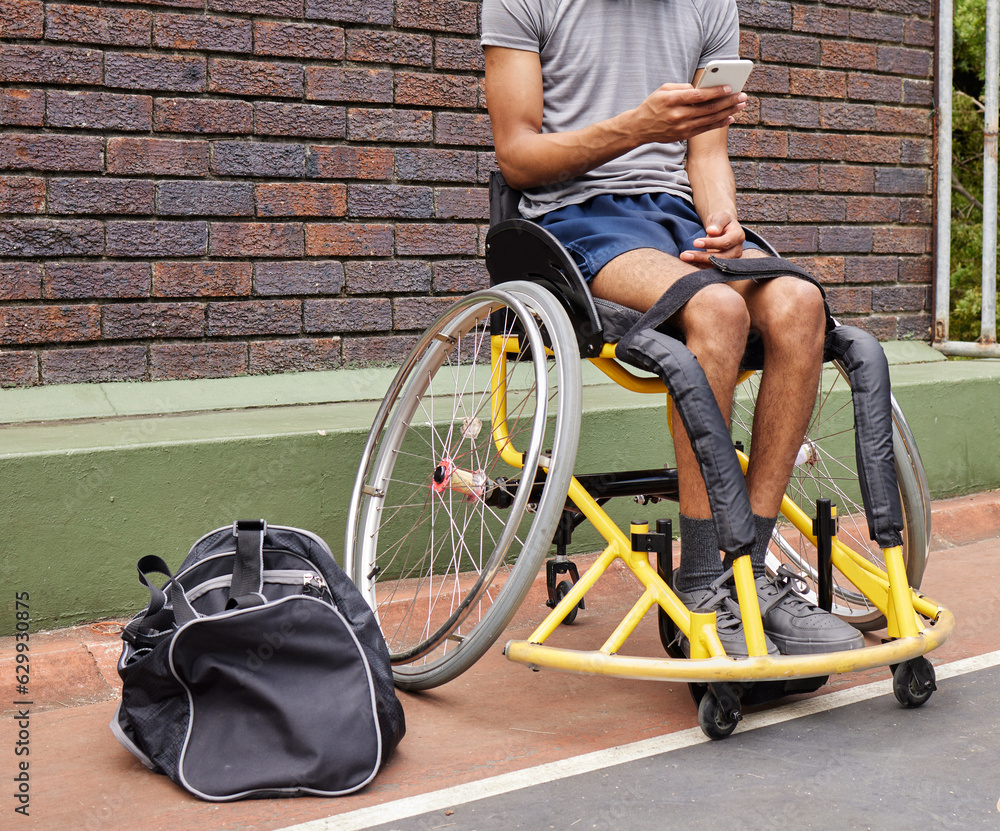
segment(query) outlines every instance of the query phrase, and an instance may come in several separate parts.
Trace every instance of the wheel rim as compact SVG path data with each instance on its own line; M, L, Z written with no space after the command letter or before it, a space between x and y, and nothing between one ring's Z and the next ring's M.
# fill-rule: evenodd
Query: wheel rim
M503 483L534 480L552 447L559 456L575 457L575 436L570 449L564 439L553 440L555 410L565 417L567 405L554 382L561 372L545 356L545 341L523 298L491 289L468 297L432 325L399 375L406 378L391 391L376 422L355 487L347 544L355 551L352 574L378 617L390 651L397 683L414 689L438 685L466 668L496 637L487 632L504 625L532 580L524 549L529 531L566 498L551 496L557 476L540 477L536 489ZM507 387L505 422L510 442L524 458L519 464L502 457L493 438L494 410L490 392L498 376ZM531 347L490 368L491 334L516 334ZM541 492L537 514L530 509Z

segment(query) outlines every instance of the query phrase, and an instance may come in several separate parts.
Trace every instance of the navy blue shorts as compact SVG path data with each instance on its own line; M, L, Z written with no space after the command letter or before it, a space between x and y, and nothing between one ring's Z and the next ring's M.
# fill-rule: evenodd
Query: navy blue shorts
M567 206L545 214L536 221L551 233L571 252L585 279L589 282L611 260L629 251L641 248L652 248L676 257L683 251L694 250L693 240L706 236L706 231L692 205L684 199L665 193L648 193L637 195L600 195L580 204ZM757 248L752 243L745 243L745 248Z

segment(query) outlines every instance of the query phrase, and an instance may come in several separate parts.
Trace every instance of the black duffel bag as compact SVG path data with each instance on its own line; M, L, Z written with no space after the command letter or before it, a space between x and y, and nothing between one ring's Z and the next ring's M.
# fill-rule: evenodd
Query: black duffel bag
M223 801L251 797L348 794L368 784L406 732L403 711L393 687L388 651L373 613L321 538L309 532L254 520L215 530L195 543L175 577L161 558L149 555L138 562L140 582L150 590L150 604L125 627L118 669L123 683L122 700L110 725L115 737L151 769L163 773L201 799ZM148 580L147 574L162 573L169 578L161 589Z

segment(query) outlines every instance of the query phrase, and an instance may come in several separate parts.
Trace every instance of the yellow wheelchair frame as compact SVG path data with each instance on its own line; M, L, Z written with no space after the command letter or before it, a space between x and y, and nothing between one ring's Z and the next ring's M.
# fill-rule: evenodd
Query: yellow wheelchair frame
M621 677L688 682L699 699L699 724L712 739L729 735L740 718L741 694L758 683L810 679L883 666L893 667L895 696L906 708L923 705L935 688L932 666L923 656L945 642L955 625L951 612L911 587L901 547L882 549L884 568L835 537L827 540L831 565L885 617L887 639L861 649L821 654L768 656L749 556L734 560L734 579L750 658L728 658L715 629L715 614L687 610L650 559L651 549L664 559L664 540L639 523L624 534L572 470L577 445L560 435L543 436L549 400L548 366L561 364L565 388L580 387L577 343L567 344L568 316L548 291L534 284L516 282L466 296L430 326L398 373L376 417L352 494L346 541L346 567L379 618L389 647L397 685L418 691L444 683L470 667L501 634L537 576L553 539L555 519L566 509L581 515L597 530L607 545L526 640L510 640L505 647L506 658L532 667ZM577 650L546 645L546 641L581 605L587 593L619 559L640 584L642 594L598 650ZM621 653L640 621L655 608L689 639L690 657L641 657ZM640 377L616 361L612 344L587 359L623 389L666 396L669 424L672 401L660 378ZM780 513L813 546L819 545L812 519L786 495ZM481 351L460 371L453 363L469 343ZM439 376L457 389L447 397L438 394L434 385ZM559 401L559 412L579 416L579 403ZM501 467L521 474L519 479L497 475ZM531 422L530 429L512 429L517 421ZM749 456L738 452L745 473ZM488 379L481 362L489 355Z
M526 641L510 641L504 650L508 659L528 665L581 673L694 682L778 680L834 674L899 664L938 648L950 636L954 621L950 612L909 587L901 546L882 550L887 572L834 538L831 554L833 565L886 616L888 641L882 645L836 653L768 657L749 556L734 561L734 578L750 658L738 661L728 659L715 630L715 613L689 612L650 564L648 551L637 549L574 477L569 487L569 499L608 542L605 550ZM645 590L600 650L585 652L543 646L550 636L616 559L621 560ZM662 607L691 643L691 659L626 657L617 654L642 619L655 606ZM670 394L658 378L640 378L623 367L614 356L614 345L607 344L599 357L588 359L619 385L634 392ZM786 495L780 513L815 545L812 520ZM517 340L498 337L492 351L503 361L507 353L521 350ZM505 391L499 387L494 394L494 424L505 424ZM494 442L513 458L513 450L503 428L494 431ZM632 536L649 533L649 525L631 524ZM749 458L738 452L745 473Z

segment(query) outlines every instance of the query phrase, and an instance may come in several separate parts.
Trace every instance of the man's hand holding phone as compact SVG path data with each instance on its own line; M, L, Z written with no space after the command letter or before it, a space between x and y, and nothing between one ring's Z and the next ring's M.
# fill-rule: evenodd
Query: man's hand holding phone
M733 94L741 92L748 77L753 68L752 61L740 59L711 60L704 68L694 84L695 88L701 89L719 86L729 86Z

